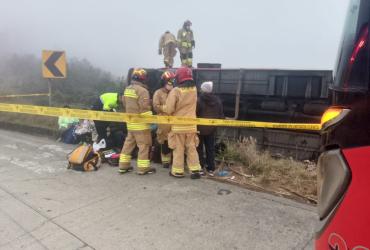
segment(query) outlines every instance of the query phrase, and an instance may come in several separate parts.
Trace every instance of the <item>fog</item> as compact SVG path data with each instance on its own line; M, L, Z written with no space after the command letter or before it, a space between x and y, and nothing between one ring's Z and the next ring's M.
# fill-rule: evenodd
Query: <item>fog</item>
M194 0L180 1L160 0L154 1L104 0L66 0L62 1L50 0L0 0L0 54L8 54L12 53L41 55L42 49L65 50L68 58L76 57L85 58L95 65L111 72L117 76L125 75L128 67L162 67L162 57L158 55L158 41L163 31L170 30L175 35L186 19L192 20L196 46L194 53L194 63L205 62L221 63L222 67L315 69L333 69L348 1L344 0L241 0L220 1L210 0L198 1ZM179 65L178 55L174 64Z

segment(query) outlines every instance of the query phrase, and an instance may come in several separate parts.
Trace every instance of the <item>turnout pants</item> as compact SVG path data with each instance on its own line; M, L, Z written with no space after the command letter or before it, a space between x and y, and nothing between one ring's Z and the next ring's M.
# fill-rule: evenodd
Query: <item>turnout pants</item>
M193 67L192 66L193 60L193 56L192 49L190 48L181 48L180 51L180 57L182 65L183 66Z
M151 148L152 143L152 139L150 130L146 130L144 131L129 131L125 140L121 153L119 163L119 167L122 169L129 169L131 165L131 154L133 150L134 150L136 146L139 148L137 160L137 167L139 171L144 171L150 168L150 161L149 156Z
M161 160L162 164L170 164L171 162L171 150L168 145L168 141L167 140L162 144L161 145Z
M164 59L164 63L166 67L172 68L174 63L174 58L176 55L176 44L174 43L170 43L166 45L165 44L163 51Z
M214 171L215 169L215 134L213 133L209 135L200 135L199 138L199 145L197 149L200 161L201 167L205 169L205 165L207 165L206 169L209 171ZM205 149L205 156L207 157L204 157L204 147Z
M170 125L166 125L160 124L159 126L158 124L157 136L157 140L161 147L161 160L162 164L170 164L171 162L171 150L168 145L168 134L171 129L171 127Z
M186 162L190 171L199 171L200 167L198 154L196 148L199 142L199 140L196 133L193 132L189 133L178 133L170 132L168 140L169 146L173 151L173 161L171 170L172 174L184 174L184 159L186 154Z

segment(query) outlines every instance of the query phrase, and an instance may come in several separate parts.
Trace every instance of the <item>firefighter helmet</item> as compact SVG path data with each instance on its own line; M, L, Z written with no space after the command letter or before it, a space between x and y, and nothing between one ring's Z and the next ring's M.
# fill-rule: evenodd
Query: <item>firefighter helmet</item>
M161 78L161 82L162 80L163 85L168 84L173 85L176 77L176 74L170 71L166 71L162 74Z
M183 25L184 27L187 26L191 26L192 24L193 23L189 20L186 20Z
M176 82L179 84L183 83L183 82L188 80L193 81L193 77L191 68L187 67L180 67L182 68L178 68L176 72Z
M140 68L137 68L133 70L132 76L132 80L135 80L141 82L145 82L147 79L147 73L144 69Z

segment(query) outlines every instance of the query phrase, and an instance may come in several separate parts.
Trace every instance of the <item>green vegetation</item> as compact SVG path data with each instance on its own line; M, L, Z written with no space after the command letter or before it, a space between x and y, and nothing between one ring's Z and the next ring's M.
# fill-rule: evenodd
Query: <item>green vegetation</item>
M82 60L73 58L68 62L67 79L52 80L52 95L53 106L62 106L67 104L71 106L82 107L89 107L100 94L106 92L121 92L119 79L107 72L92 65L91 63L84 59ZM9 94L48 93L48 85L47 80L43 79L41 75L41 59L31 55L14 55L2 57L0 61L0 96ZM48 97L27 97L25 98L0 98L0 102L25 103L29 103L39 105L48 105Z

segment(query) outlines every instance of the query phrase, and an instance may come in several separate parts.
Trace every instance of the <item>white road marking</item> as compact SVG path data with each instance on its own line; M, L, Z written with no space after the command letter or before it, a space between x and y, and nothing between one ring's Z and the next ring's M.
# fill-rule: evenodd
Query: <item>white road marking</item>
M18 149L18 146L14 144L6 144L8 145L4 145L4 147L12 149Z
M33 159L38 160L43 159L50 158L54 156L52 153L46 152L44 152L40 154L35 154L33 157Z
M56 145L51 145L51 144L49 145L44 145L38 148L40 150L49 150L53 151L67 154L71 152L71 150L67 150L60 146Z
M32 161L28 160L24 160L17 158L16 158L0 155L0 161L6 161L6 162L22 168L33 172L37 174L45 174L45 173L49 174L53 174L66 171L66 161L55 161L54 160L52 164L40 164L40 162Z

